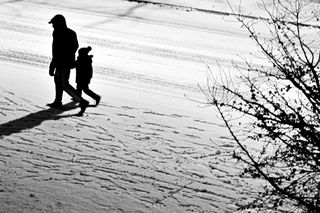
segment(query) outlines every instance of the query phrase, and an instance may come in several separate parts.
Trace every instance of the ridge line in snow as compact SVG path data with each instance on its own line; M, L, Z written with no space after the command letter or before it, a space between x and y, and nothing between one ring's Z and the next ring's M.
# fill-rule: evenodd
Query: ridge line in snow
M262 17L260 16L248 15L236 13L227 12L215 10L203 9L189 6L185 6L174 4L165 3L149 1L150 0L126 0L124 1L135 2L141 4L150 4L159 6L163 7L167 7L179 9L182 9L189 12L192 11L193 11L212 14L226 16L235 16L235 17L239 16L243 18L247 18L250 19L255 20L272 21L268 18ZM303 23L299 23L300 26L307 27L311 27L320 29L320 27L319 25ZM288 22L288 24L296 24L296 22Z

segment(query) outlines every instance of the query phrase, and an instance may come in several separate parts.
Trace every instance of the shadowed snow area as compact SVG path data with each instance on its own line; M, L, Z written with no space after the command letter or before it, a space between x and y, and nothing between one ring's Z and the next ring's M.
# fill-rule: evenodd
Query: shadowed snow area
M0 212L232 212L249 197L253 190L252 182L238 176L239 166L232 157L236 145L226 138L227 132L213 109L198 102L204 100L198 86L206 87L208 73L207 66L211 67L213 74L219 75L218 66L232 70L232 63L244 65L242 58L251 59L254 65L266 64L256 51L255 45L233 17L226 17L219 15L119 0L65 1L0 1ZM45 105L54 100L54 83L47 70L51 59L52 26L47 23L56 14L63 14L66 18L68 26L77 33L80 47L92 46L94 74L90 87L103 97L99 107L88 107L83 117L75 116L80 110L65 92L63 102L62 110L50 109ZM199 8L206 7L209 1L188 1L198 3ZM70 84L75 85L74 71L71 71ZM221 0L211 1L213 5L221 5ZM84 95L93 105L93 100Z

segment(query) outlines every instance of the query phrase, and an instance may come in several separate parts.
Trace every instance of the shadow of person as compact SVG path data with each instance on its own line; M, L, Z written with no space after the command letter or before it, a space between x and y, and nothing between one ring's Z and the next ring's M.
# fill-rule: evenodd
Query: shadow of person
M66 104L65 104L60 108L62 109L55 109L51 108L32 113L24 117L10 121L6 123L0 124L0 137L4 136L8 136L15 133L18 133L24 130L29 129L30 129L39 125L44 121L49 120L57 120L61 118L75 116L79 115L78 114L78 113L67 115L59 115L66 111L72 110L78 107L75 102L70 102Z

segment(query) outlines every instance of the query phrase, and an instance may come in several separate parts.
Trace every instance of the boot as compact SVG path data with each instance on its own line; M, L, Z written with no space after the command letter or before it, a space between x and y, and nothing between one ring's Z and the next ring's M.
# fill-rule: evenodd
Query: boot
M55 101L46 105L50 107L50 108L61 109L62 107L62 102L57 102Z
M88 101L83 99L84 100L80 101L80 107L81 109L79 113L77 114L80 116L82 116L89 104L89 102Z
M99 104L101 100L101 96L97 96L96 100L95 98L96 104L95 106L99 106L97 105Z

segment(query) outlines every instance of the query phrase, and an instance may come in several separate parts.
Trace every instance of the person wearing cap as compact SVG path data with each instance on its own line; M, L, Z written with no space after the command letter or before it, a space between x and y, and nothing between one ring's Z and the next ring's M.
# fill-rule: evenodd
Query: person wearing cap
M96 101L96 106L98 105L101 99L102 98L91 90L89 88L90 81L93 75L92 60L93 55L89 55L89 51L90 52L92 48L89 46L88 47L84 47L79 49L78 52L78 56L76 62L76 74L77 92L81 95L82 91Z
M72 30L67 27L66 21L63 15L58 14L53 17L49 22L54 28L52 36L53 36L52 49L52 59L49 68L49 72L50 76L54 76L55 88L55 99L53 103L47 105L53 108L62 108L62 99L63 91L67 92L73 99L80 103L81 110L78 114L83 114L89 103L89 102L81 97L81 96L69 83L70 70L75 67L75 55L78 48L79 47L76 33Z

